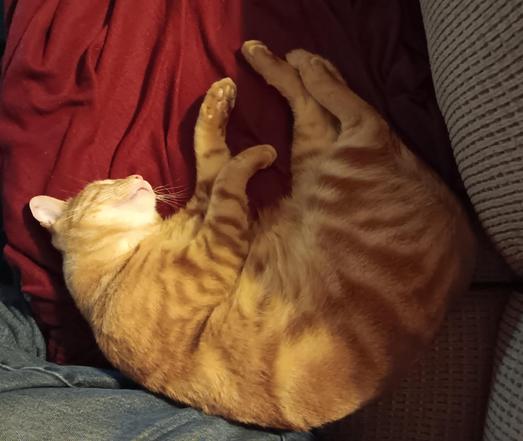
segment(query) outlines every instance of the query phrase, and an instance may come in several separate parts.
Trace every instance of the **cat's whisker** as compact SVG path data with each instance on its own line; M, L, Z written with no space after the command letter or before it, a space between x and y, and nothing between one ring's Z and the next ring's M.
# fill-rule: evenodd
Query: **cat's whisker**
M168 196L166 197L175 196L185 196L189 194L188 190L184 192L155 192L155 194L162 196Z
M156 197L159 198L179 199L183 199L187 198L188 194L172 194L166 193L168 194L155 193Z
M185 199L190 195L186 194L160 194L156 193L156 197L159 198L178 199Z
M167 193L156 193L155 191L155 194L159 197L174 198L172 197L178 198L182 198L188 195L188 192Z
M170 206L174 208L179 208L184 205L183 202L184 201L174 201L164 200L158 199L158 201L165 204Z
M185 203L185 199L179 199L161 198L157 198L157 201L169 204L172 204L181 205Z
M187 199L190 195L189 192L166 193L164 193L154 192L157 198L158 199L164 198L166 199L183 200Z
M175 187L159 186L161 187L156 187L152 190L156 193L185 193L189 191L190 190L185 187Z
M183 188L187 186L183 185L175 185L171 186L166 184L162 185L160 185L154 188Z
M180 188L187 187L187 185L185 184L173 184L175 185L162 184L161 186L165 187Z

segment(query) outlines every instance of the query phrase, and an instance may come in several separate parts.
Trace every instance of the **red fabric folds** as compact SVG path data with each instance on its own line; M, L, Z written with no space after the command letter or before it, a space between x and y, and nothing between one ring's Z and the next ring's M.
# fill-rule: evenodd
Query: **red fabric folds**
M321 53L337 64L354 89L379 108L410 145L450 181L456 179L445 128L438 111L432 89L421 20L416 0L377 1L321 0L282 1L202 0L145 1L137 0L5 0L9 34L3 61L0 95L0 144L2 148L2 190L4 222L8 243L4 251L11 265L20 270L22 289L32 297L32 308L48 342L48 359L61 363L104 364L86 324L81 318L62 282L60 255L51 247L48 234L32 220L26 205L32 196L43 193L64 199L74 194L89 180L140 173L153 184L182 188L190 196L193 184L194 157L192 151L192 134L200 99L212 82L227 75L234 78L240 91L229 129L230 146L234 153L256 143L273 143L281 153L275 166L255 177L248 189L254 206L272 202L288 190L288 167L291 115L283 99L250 70L237 51L244 39L262 39L279 54L299 46Z

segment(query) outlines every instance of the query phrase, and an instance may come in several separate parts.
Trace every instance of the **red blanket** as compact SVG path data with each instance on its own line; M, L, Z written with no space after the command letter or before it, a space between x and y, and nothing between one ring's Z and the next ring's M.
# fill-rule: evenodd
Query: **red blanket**
M192 134L200 98L212 82L226 75L234 78L240 94L229 127L230 148L235 152L257 143L273 143L281 153L275 166L255 177L248 189L254 205L270 203L288 189L288 169L291 116L284 100L249 69L237 51L245 39L262 39L280 55L297 46L321 53L338 65L351 86L380 110L411 147L435 167L448 180L456 179L445 129L434 98L417 0L262 0L175 0L171 1L115 0L4 0L9 38L3 59L0 98L0 144L2 148L2 191L4 224L8 241L4 254L21 275L22 290L31 296L33 312L48 342L48 359L62 363L103 364L87 327L74 306L62 282L60 257L50 244L48 235L29 215L27 204L32 196L42 193L66 199L90 180L140 173L154 185L169 185L192 190L194 161L192 150Z

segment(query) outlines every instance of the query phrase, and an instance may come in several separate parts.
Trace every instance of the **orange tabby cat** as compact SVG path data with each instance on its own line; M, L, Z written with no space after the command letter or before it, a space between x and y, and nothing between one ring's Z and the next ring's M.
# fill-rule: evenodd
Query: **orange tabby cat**
M65 278L75 302L91 326L102 350L115 366L147 388L215 414L243 422L275 427L305 430L341 418L373 399L417 354L436 332L451 297L465 289L471 275L475 242L463 211L443 183L412 155L373 108L353 93L330 63L301 49L290 52L286 62L276 57L260 41L245 42L242 52L254 69L287 98L295 116L292 157L293 195L261 213L256 223L249 218L245 188L251 175L274 162L276 151L268 145L253 146L231 159L224 138L228 113L234 104L235 86L229 78L215 83L205 97L195 131L197 187L187 207L164 221L155 210L156 195L147 182L137 175L123 179L94 182L66 202L40 195L29 202L34 217L52 232L53 244L63 252Z

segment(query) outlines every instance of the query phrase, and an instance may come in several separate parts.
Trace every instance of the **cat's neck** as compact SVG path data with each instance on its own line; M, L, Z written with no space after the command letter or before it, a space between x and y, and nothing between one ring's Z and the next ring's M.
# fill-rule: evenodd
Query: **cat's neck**
M158 232L158 226L153 226L134 231L124 231L115 229L109 232L100 233L94 232L84 232L83 237L76 238L74 246L64 252L63 267L66 283L79 309L87 319L91 319L96 306L104 295L108 285L127 263L131 257L146 239Z

